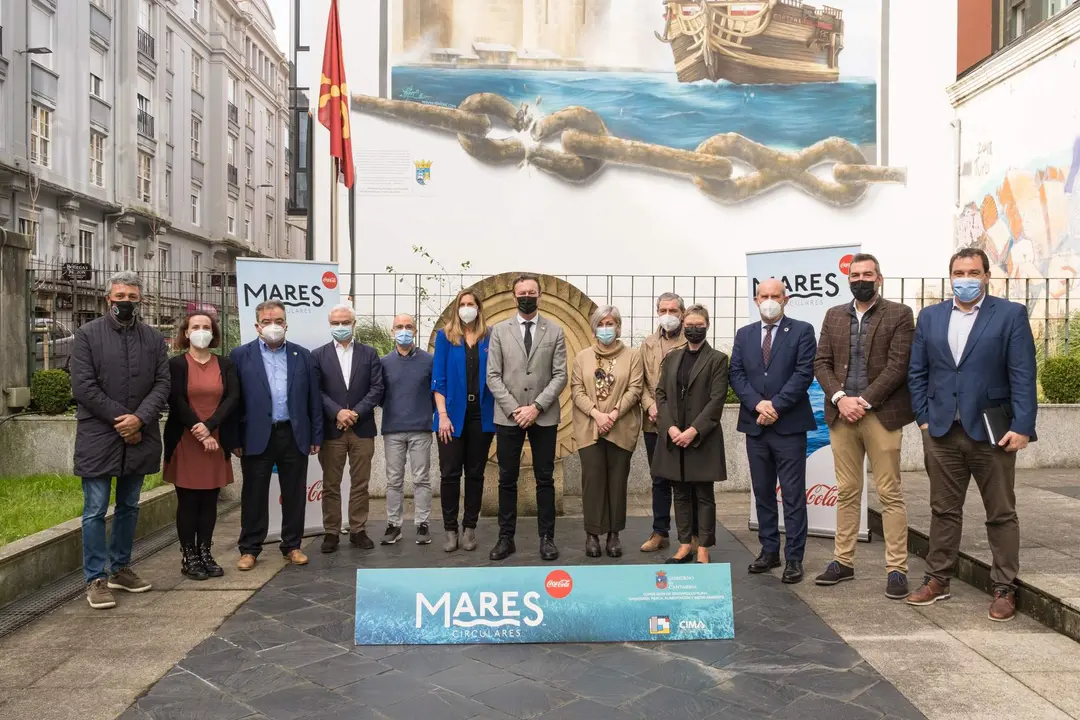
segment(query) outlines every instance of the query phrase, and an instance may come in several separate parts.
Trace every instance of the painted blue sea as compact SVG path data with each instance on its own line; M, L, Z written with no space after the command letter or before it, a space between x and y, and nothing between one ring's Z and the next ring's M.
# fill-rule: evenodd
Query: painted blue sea
M808 434L807 443L807 458L821 448L826 447L830 444L828 427L825 420L824 406L825 400L824 393L816 378L809 389L808 393L815 417L817 428Z
M454 107L474 92L498 93L515 104L525 103L545 115L566 107L580 105L599 113L611 133L619 137L691 150L714 134L734 132L776 149L801 149L827 137L840 136L860 146L874 146L877 134L876 84L871 80L816 84L740 86L724 82L679 83L673 73L593 73L585 72L431 68L406 66L392 69L392 98Z

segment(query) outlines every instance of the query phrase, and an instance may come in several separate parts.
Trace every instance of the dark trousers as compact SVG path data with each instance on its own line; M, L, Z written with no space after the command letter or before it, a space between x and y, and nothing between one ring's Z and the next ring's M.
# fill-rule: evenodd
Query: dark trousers
M217 505L220 489L191 489L175 487L177 502L176 523L178 538L183 547L210 546L217 517Z
M783 505L785 531L785 560L803 561L808 526L806 504L806 460L807 438L806 433L780 434L767 426L759 436L746 435L746 446L759 525L758 533L762 551L769 554L780 554L779 514L776 499L776 485L779 480Z
M513 539L516 530L518 483L522 451L526 437L530 443L536 486L536 495L539 536L553 538L555 527L555 509L554 472L558 427L533 425L525 429L515 426L498 425L497 430L497 456L499 467L499 505L498 518L501 537Z
M273 467L277 466L281 496L282 523L280 549L283 555L299 548L303 536L307 491L307 474L309 454L300 452L296 444L291 425L287 422L273 426L266 450L260 455L242 455L243 483L241 501L241 532L238 546L241 554L259 555L268 532L269 516L269 491Z
M930 480L930 503L932 512L928 553L926 560L928 574L947 584L955 573L962 532L964 504L970 479L974 477L985 507L987 536L992 556L990 579L997 586L1010 586L1018 575L1020 536L1014 488L1016 455L971 439L959 423L955 423L945 436L936 439L923 430L924 451L927 472Z
M582 501L585 530L587 534L597 535L623 531L626 525L627 489L632 453L600 437L595 444L579 450L582 478Z
M467 416L459 437L452 438L448 444L438 443L438 453L441 479L440 490L444 529L448 532L458 532L458 515L462 481L464 473L464 503L461 527L475 529L480 515L486 464L494 434L484 432L480 416Z
M711 547L715 545L715 501L713 483L694 483L682 481L675 481L671 483L673 494L675 517L679 543L690 544L696 531L700 547ZM695 512L698 525L696 530L693 527Z
M669 537L671 524L672 486L669 480L652 475L653 532L663 537ZM651 468L658 437L656 432L643 432L648 461ZM698 537L698 521L695 504L693 508L692 525L693 536Z

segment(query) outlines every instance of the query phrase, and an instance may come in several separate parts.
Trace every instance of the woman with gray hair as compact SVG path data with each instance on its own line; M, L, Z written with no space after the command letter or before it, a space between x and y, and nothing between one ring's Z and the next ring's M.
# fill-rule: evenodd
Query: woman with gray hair
M620 339L622 324L620 311L611 305L599 308L592 316L591 324L596 340L594 344L578 353L574 361L571 379L573 433L582 468L582 494L587 556L601 557L599 534L606 534L606 552L611 557L622 556L619 532L626 528L627 484L632 456L641 428L640 400L644 382L642 361L639 352L623 344Z

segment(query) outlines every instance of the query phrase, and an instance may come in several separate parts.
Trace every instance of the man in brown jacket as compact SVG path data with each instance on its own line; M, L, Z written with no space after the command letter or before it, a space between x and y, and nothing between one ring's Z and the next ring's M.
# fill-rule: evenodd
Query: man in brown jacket
M641 405L643 414L643 434L649 463L651 468L658 437L656 423L658 410L654 393L659 381L662 361L670 352L686 345L686 340L682 332L682 320L685 309L684 301L679 295L669 292L659 296L657 300L658 329L645 340L640 348L644 377ZM669 480L652 476L653 531L641 548L641 552L655 552L669 546L669 536L671 520L672 490ZM695 515L693 535L697 537Z
M903 426L914 420L906 377L914 332L913 312L908 306L881 298L880 291L883 280L876 257L861 253L853 256L848 276L854 301L829 309L823 321L815 364L815 373L825 395L826 422L829 427L838 487L834 561L814 581L819 585L832 585L855 578L853 563L859 527L864 476L864 458L869 457L882 506L887 572L886 596L894 600L907 597L907 520L900 475L900 455Z

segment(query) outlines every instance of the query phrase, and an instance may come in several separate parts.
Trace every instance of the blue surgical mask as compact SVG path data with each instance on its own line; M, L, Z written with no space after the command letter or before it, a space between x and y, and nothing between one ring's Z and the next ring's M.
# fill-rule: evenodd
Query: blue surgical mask
M966 303L974 302L979 298L983 291L983 284L981 280L974 278L958 278L952 280L952 287L954 296L958 301Z
M399 346L404 347L411 346L414 339L414 335L412 331L408 330L401 330L395 333L395 341Z
M333 326L331 332L334 339L339 342L345 342L353 337L353 328L350 326Z
M596 339L603 345L609 345L615 341L617 333L616 332L616 328L612 327L601 327L596 330Z

